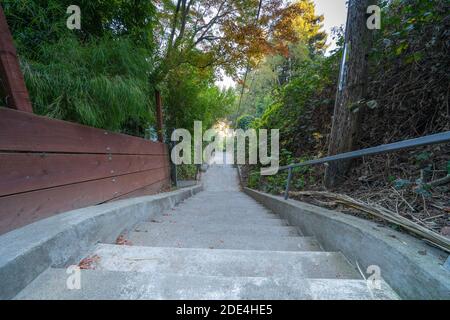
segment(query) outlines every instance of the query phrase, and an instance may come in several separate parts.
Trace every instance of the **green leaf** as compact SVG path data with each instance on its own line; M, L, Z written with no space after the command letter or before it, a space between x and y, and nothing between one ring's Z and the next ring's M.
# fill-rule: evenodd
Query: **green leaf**
M402 43L397 47L395 51L396 55L400 55L405 51L406 51L409 45L407 45L409 44L405 42L403 43Z

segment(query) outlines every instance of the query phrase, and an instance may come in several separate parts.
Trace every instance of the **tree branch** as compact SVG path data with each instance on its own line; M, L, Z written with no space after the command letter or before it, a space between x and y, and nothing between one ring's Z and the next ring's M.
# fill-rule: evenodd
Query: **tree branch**
M193 34L192 39L196 39L195 38L199 31L205 29L197 40L194 41L194 47L201 42L214 25L221 19L226 16L233 12L233 9L227 10L222 13L221 12L223 8L227 1L223 1L220 6L215 16L207 23L196 30Z
M173 44L175 35L178 19L178 17L181 5L182 0L178 0L172 23L172 27L168 45L167 54L168 56L171 51L173 46Z

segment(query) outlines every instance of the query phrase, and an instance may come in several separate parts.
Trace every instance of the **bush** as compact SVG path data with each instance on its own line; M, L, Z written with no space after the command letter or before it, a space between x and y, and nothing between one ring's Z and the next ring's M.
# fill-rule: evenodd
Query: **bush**
M248 130L251 126L252 122L254 121L255 117L251 115L246 114L241 116L237 119L237 128L245 130Z
M183 164L177 166L177 179L180 180L196 180L197 168L197 166L193 164Z
M101 128L117 131L127 132L137 135L143 136L145 128L154 123L153 102L153 94L148 87L147 71L151 66L144 51L138 49L127 39L114 40L109 38L82 44L75 38L68 38L53 44L44 44L39 51L39 60L21 59L26 83L30 93L35 112L39 114Z

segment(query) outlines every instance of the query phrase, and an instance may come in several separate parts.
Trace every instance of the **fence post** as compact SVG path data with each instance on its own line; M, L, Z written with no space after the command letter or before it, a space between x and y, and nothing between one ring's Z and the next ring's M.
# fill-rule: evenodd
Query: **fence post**
M6 18L1 5L0 6L0 79L3 85L6 96L6 106L20 111L33 112L29 96L20 67L16 50L13 43L13 39L7 23Z
M292 168L289 168L288 171L288 177L287 179L285 193L284 198L286 201L289 197L289 194L290 184L292 176Z
M164 141L163 128L163 114L162 109L161 96L160 91L156 90L155 91L156 111L157 131L158 137L158 141L163 143Z
M170 174L172 183L176 188L178 185L177 170L177 166L173 161L172 163L171 156L172 150L175 146L175 142L171 142L173 141L169 142L169 154L170 170Z

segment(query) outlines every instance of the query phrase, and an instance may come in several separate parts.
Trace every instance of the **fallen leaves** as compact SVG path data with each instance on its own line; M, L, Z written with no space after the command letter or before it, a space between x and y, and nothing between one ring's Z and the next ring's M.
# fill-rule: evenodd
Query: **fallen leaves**
M413 233L425 241L431 243L445 251L450 252L450 240L442 235L430 230L423 226L408 219L393 211L373 203L367 203L350 197L346 195L328 192L312 191L303 191L301 192L289 192L293 196L298 196L323 197L327 199L330 199L334 202L354 209L387 221L395 225L403 228Z
M118 245L124 245L131 246L132 244L132 242L126 239L124 235L120 235L116 240L115 244L116 243Z
M84 258L83 261L82 259L78 265L80 269L85 270L95 270L95 265L100 261L100 257L97 255L92 255L94 256Z

